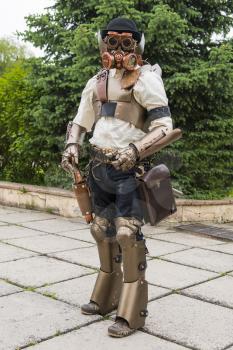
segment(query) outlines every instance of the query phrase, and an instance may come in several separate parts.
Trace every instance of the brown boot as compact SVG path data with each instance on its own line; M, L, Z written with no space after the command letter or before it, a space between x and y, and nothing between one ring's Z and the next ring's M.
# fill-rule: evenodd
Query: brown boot
M130 328L127 321L121 318L118 318L115 323L108 328L108 335L112 336L113 337L124 337L128 336L136 331L136 329L134 329Z
M81 306L81 310L82 314L88 315L92 315L99 314L100 312L99 306L95 303L95 302L91 301L87 304L85 304Z

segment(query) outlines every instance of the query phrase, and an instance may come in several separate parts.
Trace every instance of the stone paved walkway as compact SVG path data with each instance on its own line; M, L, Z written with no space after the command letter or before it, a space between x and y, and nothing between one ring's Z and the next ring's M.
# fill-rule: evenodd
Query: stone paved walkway
M28 210L4 207L0 207L0 350L28 349L33 350L74 350L83 349L108 350L120 349L171 350L193 349L202 350L233 349L233 243L206 237L193 235L187 232L178 232L175 227L144 227L149 251L147 277L149 284L149 314L145 328L127 338L117 339L108 337L107 328L112 323L113 313L104 318L97 316L85 316L80 313L80 305L88 301L97 273L99 263L95 243L89 232L88 226L80 219L67 219L44 213ZM233 223L222 225L233 229Z

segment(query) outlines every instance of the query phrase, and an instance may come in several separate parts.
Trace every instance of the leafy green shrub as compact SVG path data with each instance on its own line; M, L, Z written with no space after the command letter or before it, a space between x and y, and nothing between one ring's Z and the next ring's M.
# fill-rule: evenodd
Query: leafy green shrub
M228 195L232 186L232 171L233 91L232 87L233 67L233 47L232 40L226 37L233 23L232 13L233 3L219 0L215 1L158 0L154 1L122 0L116 2L112 0L70 1L56 0L54 5L41 15L32 15L27 18L28 29L23 35L25 39L45 50L45 57L30 60L28 82L34 95L29 105L26 103L23 110L29 121L27 126L31 133L24 132L22 136L16 134L15 141L20 140L18 159L23 164L23 154L29 164L28 171L31 181L42 183L49 183L49 177L58 184L63 181L56 167L60 162L67 122L73 119L78 107L82 91L88 79L100 69L100 60L95 33L100 28L104 28L113 17L122 16L134 19L146 36L146 45L144 57L151 63L159 63L163 70L163 76L175 125L183 129L183 139L168 148L176 157L165 155L172 166L172 173L175 181L187 196L199 198L218 198ZM83 169L87 162L86 155L80 162ZM156 156L158 160L164 158L164 151ZM22 174L17 177L23 180L25 172L22 167ZM216 34L221 34L221 39L214 39Z

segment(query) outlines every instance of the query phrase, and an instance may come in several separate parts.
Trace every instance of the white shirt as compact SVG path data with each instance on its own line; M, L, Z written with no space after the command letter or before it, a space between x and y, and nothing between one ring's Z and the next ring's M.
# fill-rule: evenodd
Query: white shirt
M97 122L94 129L93 136L89 141L92 144L102 148L122 148L127 147L129 143L140 140L145 134L144 132L128 122L112 117L101 117ZM133 88L133 93L137 102L149 111L154 108L168 105L168 101L161 76L161 71L159 65L152 66L142 66L139 78ZM80 105L76 116L73 121L73 122L82 126L89 132L95 122L95 115L93 107L93 94L96 82L96 76L93 76L87 83L82 93ZM172 131L172 119L169 117L163 117L152 121L149 130L156 128L165 127ZM120 79L123 72L115 69L110 69L109 74L113 77ZM151 68L154 69L152 72Z

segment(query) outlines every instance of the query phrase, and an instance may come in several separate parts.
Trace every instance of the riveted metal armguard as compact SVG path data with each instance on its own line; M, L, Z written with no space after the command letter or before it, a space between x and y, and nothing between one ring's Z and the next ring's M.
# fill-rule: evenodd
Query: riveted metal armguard
M85 135L86 130L85 128L75 123L71 122L69 122L67 128L66 137L66 141L65 150L69 145L76 144L81 144L83 139L84 133Z
M138 153L138 159L141 160L147 157L152 155L156 152L173 142L181 138L182 134L181 130L179 129L175 129L171 131L168 131L168 128L164 127L160 127L162 128L156 128L151 131L148 133L140 140L130 144L131 145L135 147Z

